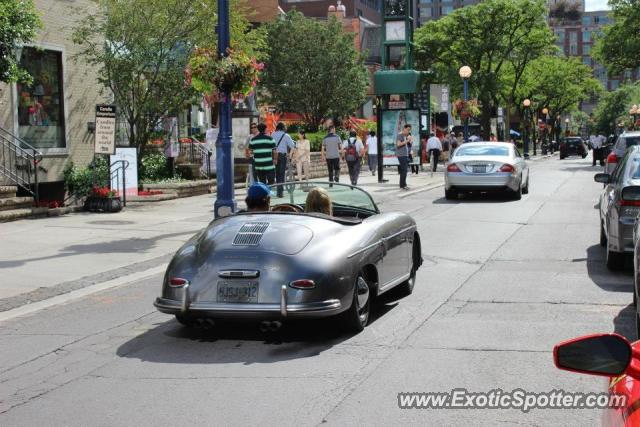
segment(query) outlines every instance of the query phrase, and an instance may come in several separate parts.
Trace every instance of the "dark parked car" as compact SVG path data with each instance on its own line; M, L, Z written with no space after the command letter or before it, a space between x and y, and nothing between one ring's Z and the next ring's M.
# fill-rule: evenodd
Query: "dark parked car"
M574 155L578 155L583 158L587 157L588 153L588 149L582 138L578 137L566 137L561 140L559 147L560 155L560 159L563 159L569 156Z

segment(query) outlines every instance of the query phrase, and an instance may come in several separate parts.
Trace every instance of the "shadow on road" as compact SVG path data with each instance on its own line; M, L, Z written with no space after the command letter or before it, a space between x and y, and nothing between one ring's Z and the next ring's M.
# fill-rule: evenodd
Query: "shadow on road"
M638 338L635 326L635 321L636 311L634 305L630 304L620 311L614 319L614 332L624 336L631 341L637 340Z
M614 272L607 269L606 264L606 256L605 249L598 245L591 245L587 250L587 270L589 278L598 286L604 290L612 292L626 292L630 294L630 299L633 291L633 271L630 257L628 259L624 270L619 272Z
M459 196L458 199L452 200L448 200L444 197L436 199L431 203L436 204L450 204L473 203L501 203L518 202L512 199L510 194L499 192L487 192L489 193L476 192L472 193L465 193Z
M85 244L75 244L64 247L57 254L39 257L27 258L16 260L0 261L0 269L5 268L19 267L30 262L61 258L78 255L95 254L106 254L119 253L138 254L147 251L156 246L157 242L162 240L180 236L191 235L195 233L188 231L169 233L148 238L128 238L120 240L103 241ZM176 249L181 245L176 243Z
M210 329L195 329L183 327L175 320L169 320L128 341L118 348L116 354L121 357L156 363L183 363L204 364L241 363L248 365L258 363L274 363L288 360L314 357L336 345L352 337L352 335L341 333L340 328L335 319L287 321L280 330L273 332L263 332L259 330L259 322L219 322ZM377 301L371 314L370 325L398 305L397 299L401 298L401 294L391 291Z
M593 172L594 176L597 173L603 172L603 170L602 166L596 165L597 166L593 166L590 164L586 165L582 165L578 166L579 165L571 166L565 166L558 169L559 171L568 172L576 172L578 171Z

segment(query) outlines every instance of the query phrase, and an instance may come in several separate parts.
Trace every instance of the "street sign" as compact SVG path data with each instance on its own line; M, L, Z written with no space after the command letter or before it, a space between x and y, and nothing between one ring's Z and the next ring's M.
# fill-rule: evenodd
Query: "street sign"
M429 86L427 86L416 94L415 101L416 99L416 105L420 110L425 111L429 113L431 100L430 99L430 90Z
M116 105L96 105L94 152L96 154L115 154L115 141L116 119Z

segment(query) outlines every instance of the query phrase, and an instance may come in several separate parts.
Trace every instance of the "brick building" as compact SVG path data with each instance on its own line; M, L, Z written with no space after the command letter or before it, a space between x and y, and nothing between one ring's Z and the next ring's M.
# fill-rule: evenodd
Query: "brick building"
M60 0L35 0L35 6L40 15L43 25L32 43L23 47L19 54L21 63L34 78L31 86L16 84L0 84L0 127L35 147L44 155L38 177L43 198L61 198L64 193L63 180L63 168L70 162L80 165L87 165L93 157L94 139L87 125L95 120L95 105L109 100L101 93L101 87L96 82L96 71L80 61L74 61L73 57L78 51L78 47L71 42L71 33L78 15L70 12L68 2ZM95 13L96 4L89 0L76 0L73 8L84 8ZM0 172L0 183L11 183Z

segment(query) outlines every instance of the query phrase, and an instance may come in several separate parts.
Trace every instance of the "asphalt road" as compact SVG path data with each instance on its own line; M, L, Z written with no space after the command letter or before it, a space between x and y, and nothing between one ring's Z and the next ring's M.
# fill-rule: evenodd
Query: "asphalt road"
M398 392L446 392L458 387L479 391L523 389L534 393L559 389L584 392L605 390L606 380L555 370L551 352L554 343L581 334L616 331L634 339L631 272L612 274L604 268L604 250L598 246L597 196L601 186L593 182L590 160L553 158L531 164L531 192L518 202L496 197L445 201L442 187L383 203L382 210L400 209L411 213L419 223L425 261L412 296L398 299L393 294L379 301L372 324L357 336L338 336L323 322L291 324L276 333L261 334L255 325L220 326L211 331L187 331L170 317L156 312L151 304L159 289L161 274L0 323L0 426L225 425L418 425L596 425L603 414L598 410L534 409L526 413L513 409L398 409Z

